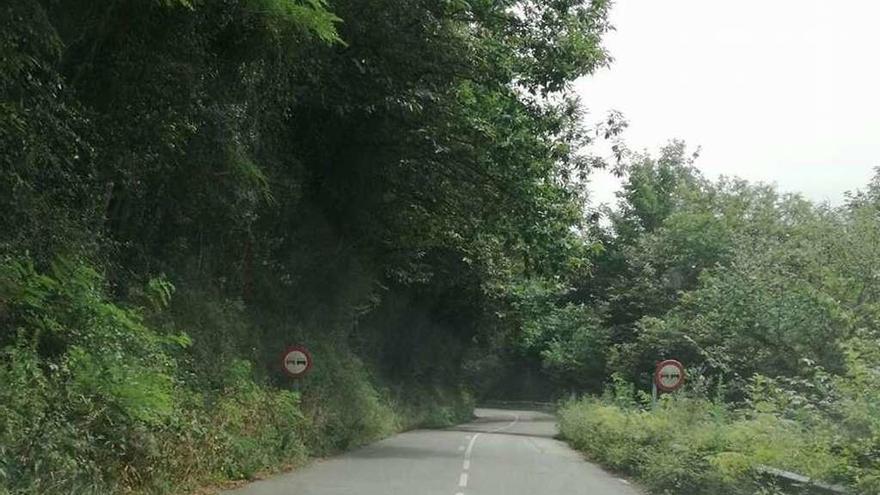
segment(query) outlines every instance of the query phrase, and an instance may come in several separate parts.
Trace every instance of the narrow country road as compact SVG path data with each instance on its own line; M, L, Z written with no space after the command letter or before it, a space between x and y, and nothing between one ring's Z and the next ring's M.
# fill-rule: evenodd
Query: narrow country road
M297 471L260 481L224 493L228 495L640 495L638 491L626 482L585 461L564 443L553 438L556 433L555 418L547 413L490 409L476 409L477 419L470 423L443 430L417 430L401 434L340 456L318 462Z

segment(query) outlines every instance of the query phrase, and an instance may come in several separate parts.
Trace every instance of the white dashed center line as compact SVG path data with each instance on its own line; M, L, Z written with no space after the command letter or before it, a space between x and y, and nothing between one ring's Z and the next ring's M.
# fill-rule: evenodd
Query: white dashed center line
M469 459L471 455L474 445L477 439L479 438L480 434L478 433L472 437L465 451L465 459Z
M469 477L468 472L470 468L470 458L476 441L482 433L477 433L472 436L466 434L465 438L470 440L466 448L463 446L459 446L458 450L460 451L464 450L463 472L460 474L459 483L459 488L466 488L467 486ZM512 422L502 427L491 430L485 433L496 433L510 428L517 424L519 417L517 414L512 414L513 418L514 418ZM464 495L464 492L458 492L454 495Z

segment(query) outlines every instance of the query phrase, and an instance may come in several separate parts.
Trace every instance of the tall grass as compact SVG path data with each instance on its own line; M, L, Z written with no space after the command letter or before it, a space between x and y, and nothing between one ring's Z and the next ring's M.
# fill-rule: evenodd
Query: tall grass
M871 448L854 449L859 432L848 430L844 421L811 421L791 419L778 408L767 407L767 403L735 409L729 405L699 397L665 396L655 408L613 393L601 398L591 397L568 401L559 410L561 433L569 443L592 460L609 468L636 477L652 494L743 495L761 493L776 493L773 482L761 474L760 466L768 466L800 473L815 479L842 484L852 488L852 493L878 493L878 465L870 459L877 454L878 437L863 440Z
M250 360L234 356L237 350L224 351L222 345L211 346L217 354L194 352L199 344L174 326L186 319L162 318L170 295L169 284L153 280L138 298L146 302L143 307L122 305L106 298L102 277L83 262L60 261L44 274L27 262L0 261L0 463L0 494L47 494L184 493L200 485L251 478L259 473L299 465L312 456L329 455L420 424L443 425L467 418L473 405L467 395L442 388L409 387L393 390L385 388L351 352L328 341L321 345L325 365L317 369L298 393ZM224 326L216 335L252 331L234 308L214 303L190 306L191 317Z

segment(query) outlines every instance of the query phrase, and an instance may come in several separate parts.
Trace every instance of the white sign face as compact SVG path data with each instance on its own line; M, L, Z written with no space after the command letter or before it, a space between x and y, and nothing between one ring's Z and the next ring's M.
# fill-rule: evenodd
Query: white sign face
M292 375L299 375L305 372L309 367L309 357L303 352L294 348L284 356L283 364L288 373Z
M657 371L657 377L659 381L658 385L662 388L669 389L673 389L678 387L684 378L682 371L679 367L673 364L665 364Z

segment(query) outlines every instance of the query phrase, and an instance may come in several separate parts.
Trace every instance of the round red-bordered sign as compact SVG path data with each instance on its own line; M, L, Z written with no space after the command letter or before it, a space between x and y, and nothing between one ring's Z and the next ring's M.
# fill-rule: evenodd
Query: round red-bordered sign
M678 360L665 360L657 364L654 375L654 382L659 390L665 392L672 392L680 388L684 383L686 376L684 367Z
M295 378L304 376L312 367L313 362L312 357L308 350L302 346L291 346L286 349L281 359L281 366L283 371L290 376Z

